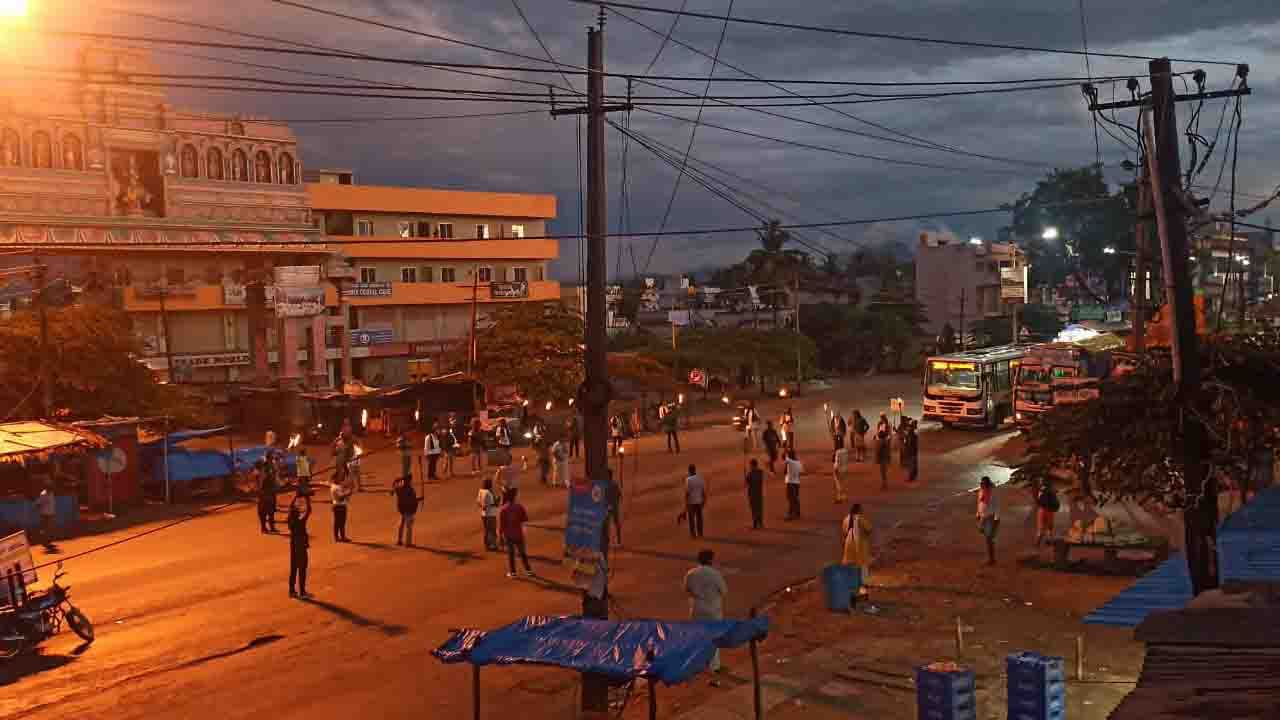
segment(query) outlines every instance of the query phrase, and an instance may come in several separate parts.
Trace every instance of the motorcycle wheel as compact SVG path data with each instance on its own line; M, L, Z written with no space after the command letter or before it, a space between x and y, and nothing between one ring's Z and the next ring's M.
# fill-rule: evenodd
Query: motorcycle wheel
M0 638L0 659L10 659L19 655L26 651L29 645L24 635L17 637L12 637Z
M65 614L65 618L72 631L87 643L92 643L95 638L95 631L92 623L82 611L74 607L70 607Z

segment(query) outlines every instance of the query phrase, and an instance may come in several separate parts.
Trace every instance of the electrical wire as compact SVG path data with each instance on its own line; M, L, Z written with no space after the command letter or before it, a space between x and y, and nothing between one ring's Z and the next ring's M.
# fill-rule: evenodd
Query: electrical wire
M734 0L729 0L728 6L717 42L708 74L708 79L704 86L701 100L690 133L683 160L678 171L659 226L660 232L666 228L688 163L688 157L694 145L698 129L701 123L707 99L719 60L719 55L723 45L733 8ZM658 245L658 238L656 235L643 265L643 272L647 273ZM671 39L669 34L666 38Z
M1242 115L1242 97L1236 95L1233 112L1234 141L1232 139L1231 171L1229 205L1229 234L1227 260L1227 271L1224 277L1222 293L1217 310L1216 329L1221 332L1225 305L1226 307L1233 271L1239 263L1235 255L1236 236L1235 231L1235 191L1237 168L1239 136L1243 120ZM1237 284L1240 290L1238 294L1241 305L1238 310L1240 318L1244 316L1243 267L1235 271Z
M800 30L847 36L953 46L1084 56L1084 51L1025 45L958 40L901 34L851 30L843 28L812 26L784 22L750 18L736 17L732 22L781 29ZM618 8L696 18L720 20L719 16L706 13L687 11L678 11L662 8L608 0L568 0L573 3L594 5L611 9ZM1092 55L1096 57L1138 60L1155 60L1161 58L1132 54L1093 51ZM1234 62L1214 60L1179 58L1168 58L1173 62L1193 64L1238 65Z
M1087 31L1087 22L1084 0L1078 0L1080 25L1086 75L1090 77L1089 83L1093 82L1092 78L1091 63L1088 46ZM1097 114L1092 114L1093 132L1095 143L1095 161L1098 166L1102 165L1099 131Z
M662 40L653 57L648 64L644 72L646 75L650 73L658 61L670 41L672 36L682 17L681 15L675 15ZM687 8L688 0L682 0L679 10L682 12Z

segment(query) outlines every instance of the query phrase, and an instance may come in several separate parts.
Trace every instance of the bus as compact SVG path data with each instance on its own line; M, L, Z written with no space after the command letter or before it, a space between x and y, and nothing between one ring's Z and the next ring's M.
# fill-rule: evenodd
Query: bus
M1013 344L965 351L929 357L924 367L923 390L923 419L938 420L945 426L958 425L978 426L993 429L999 428L1013 414L1014 382L1020 363L1031 346L1026 344Z
M1023 360L1015 380L1015 399L1014 404L1015 422L1022 428L1028 427L1035 418L1055 405L1063 405L1083 402L1098 397L1101 381L1111 375L1117 364L1116 354L1125 347L1123 340L1112 334L1081 330L1070 332L1070 328L1053 341L1032 347Z

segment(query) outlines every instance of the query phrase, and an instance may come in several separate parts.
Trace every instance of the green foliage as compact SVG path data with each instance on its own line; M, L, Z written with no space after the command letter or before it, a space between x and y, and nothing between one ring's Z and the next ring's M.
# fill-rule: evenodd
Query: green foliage
M1208 430L1207 458L1211 471L1232 477L1243 486L1248 483L1248 461L1260 447L1274 447L1278 441L1272 430L1280 420L1280 343L1272 336L1214 336L1202 348L1204 370L1199 395L1184 400L1177 397L1168 355L1149 355L1134 372L1102 383L1100 397L1086 403L1056 406L1036 421L1028 433L1028 455L1012 476L1015 482L1028 484L1045 477L1066 475L1101 501L1122 500L1157 503L1176 510L1188 506L1181 452L1181 422L1193 415L1202 419Z
M497 312L492 325L477 332L476 378L487 385L512 385L522 397L562 401L575 395L584 377L583 349L584 327L581 318L557 304L518 303L505 306ZM452 367L466 369L466 348L464 344L450 359Z
M814 343L817 350L819 365L828 370L846 372L862 368L885 369L886 361L892 360L893 368L900 368L902 355L906 352L923 319L919 306L914 303L879 304L866 309L828 303L801 307L802 330Z
M213 425L219 420L211 415L206 402L184 396L179 388L157 384L153 372L137 361L140 351L126 313L101 305L75 305L48 310L49 352L41 351L38 315L34 312L20 312L0 327L0 408L13 417L31 417L39 415L42 392L37 385L42 365L48 362L53 387L52 398L57 417L65 419L94 419L105 415L150 417L168 415L183 426Z
M699 328L681 332L675 350L667 342L656 339L644 354L668 367L677 368L683 373L692 368L702 368L712 374L730 378L737 377L743 368L758 365L760 374L767 377L789 377L795 374L797 350L803 367L812 367L817 351L815 344L807 335L800 335L788 330L763 330L728 328Z
M1058 318L1057 311L1053 306L1032 303L1024 305L1019 308L1019 325L1027 328L1034 337L1052 337L1062 330L1063 324Z

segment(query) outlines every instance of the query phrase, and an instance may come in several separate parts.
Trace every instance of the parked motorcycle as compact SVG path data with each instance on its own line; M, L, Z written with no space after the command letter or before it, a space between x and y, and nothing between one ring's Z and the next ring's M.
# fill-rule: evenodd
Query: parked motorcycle
M87 643L93 642L95 635L93 625L86 615L69 602L70 586L62 587L58 581L64 574L59 562L50 588L42 592L31 593L20 605L0 614L0 658L10 658L25 652L59 632L64 621L74 633Z

